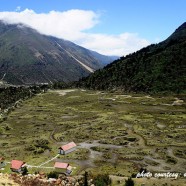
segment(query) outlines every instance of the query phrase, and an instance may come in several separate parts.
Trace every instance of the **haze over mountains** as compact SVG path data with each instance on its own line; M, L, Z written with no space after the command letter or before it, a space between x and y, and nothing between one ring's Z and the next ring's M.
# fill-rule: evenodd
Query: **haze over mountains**
M98 69L102 68L106 64L112 62L116 57L105 56L79 46L69 41L48 36L43 35L32 29L22 24L6 24L0 20L0 80L2 80L12 84L30 84L49 83L58 82L56 81L68 82L77 80L82 77L86 76Z
M173 92L178 93L186 91L186 21L169 37L164 41L157 44L153 44L125 57L121 57L121 58L108 65L102 69L97 71L93 74L83 79L77 83L77 87L84 87L93 89L104 90L118 90L138 92Z

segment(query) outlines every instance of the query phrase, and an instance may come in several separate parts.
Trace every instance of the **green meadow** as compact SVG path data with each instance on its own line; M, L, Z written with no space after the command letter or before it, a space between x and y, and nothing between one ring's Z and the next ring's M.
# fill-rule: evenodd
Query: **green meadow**
M86 170L95 173L105 173L117 176L129 176L139 172L139 169L143 167L152 172L179 172L183 173L186 169L186 95L172 96L152 96L131 94L127 95L120 93L105 92L75 89L77 90L66 90L48 91L47 93L39 94L32 98L22 102L9 114L6 120L0 123L0 156L3 156L8 162L14 159L24 160L27 164L36 166L55 157L58 153L58 148L62 145L67 143L73 141L78 145L77 150L67 155L60 155L57 160L51 161L43 166L53 167L54 161L69 162L73 167L73 175L81 174ZM48 172L54 169L34 168L29 168L29 172L43 171ZM4 172L8 171L7 167Z

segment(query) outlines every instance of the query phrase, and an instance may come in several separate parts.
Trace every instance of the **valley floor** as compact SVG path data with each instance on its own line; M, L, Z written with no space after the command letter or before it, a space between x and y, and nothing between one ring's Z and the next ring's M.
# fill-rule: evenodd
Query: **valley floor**
M181 177L186 171L186 95L174 96L161 96L137 95L126 95L118 93L112 93L96 91L80 90L65 90L49 91L46 93L38 95L30 99L25 101L9 114L7 119L0 124L0 156L4 156L7 162L13 159L19 159L24 161L31 165L36 166L48 161L56 155L60 146L73 140L78 146L77 150L65 156L61 155L43 166L53 167L54 161L69 162L73 167L73 175L80 174L86 170L94 174L101 173L105 173L117 176L130 176L139 172L140 168L145 168L150 172L154 173L165 172L174 172L179 173ZM28 172L35 172L41 170L36 167L30 167ZM10 172L8 164L3 172ZM43 171L52 171L49 169L43 169Z

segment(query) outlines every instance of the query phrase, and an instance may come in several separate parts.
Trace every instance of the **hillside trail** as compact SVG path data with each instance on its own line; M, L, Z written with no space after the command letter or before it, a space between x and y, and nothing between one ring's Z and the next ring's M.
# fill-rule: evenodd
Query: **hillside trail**
M50 169L54 169L54 167L46 167L42 166L54 160L55 159L56 159L61 155L59 154L58 154L54 157L53 157L45 162L44 162L39 165L34 165L26 164L27 168L39 168ZM11 162L4 162L7 164L11 164Z
M52 161L57 158L60 154L57 154L56 156L45 162L39 165L38 167L40 167Z
M63 48L62 48L60 44L56 42L57 45L63 50L72 58L76 61L87 70L91 73L95 72L94 71L93 69L86 65L82 62L79 60L68 51Z

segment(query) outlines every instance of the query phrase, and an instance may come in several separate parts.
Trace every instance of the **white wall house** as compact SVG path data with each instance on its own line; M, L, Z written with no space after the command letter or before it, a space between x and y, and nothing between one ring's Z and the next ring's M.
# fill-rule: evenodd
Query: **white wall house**
M56 162L55 161L54 167L56 172L61 173L67 174L68 175L72 172L72 168L68 163Z
M63 154L64 155L74 151L75 150L76 150L77 145L73 142L71 142L67 144L60 147L59 150L59 154Z

